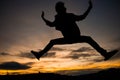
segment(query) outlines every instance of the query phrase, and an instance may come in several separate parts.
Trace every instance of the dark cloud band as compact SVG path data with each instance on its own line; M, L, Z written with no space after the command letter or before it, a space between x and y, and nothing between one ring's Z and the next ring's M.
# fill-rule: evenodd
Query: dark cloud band
M23 64L21 64L17 62L5 62L0 64L0 69L11 70L16 70L29 69L31 67Z

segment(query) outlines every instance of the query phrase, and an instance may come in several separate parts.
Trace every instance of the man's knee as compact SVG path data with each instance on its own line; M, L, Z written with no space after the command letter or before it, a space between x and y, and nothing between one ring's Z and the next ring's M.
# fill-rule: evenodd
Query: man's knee
M57 44L66 44L68 42L66 40L62 38L57 38L59 39L54 39L49 42L54 45Z
M55 42L54 38L53 40L50 40L50 43L55 43Z
M92 40L91 39L93 38L89 36L88 35L88 39Z
M89 36L85 36L85 40L84 38L85 42L90 43L94 40Z
M92 38L89 36L85 36L83 37L87 40L91 40Z

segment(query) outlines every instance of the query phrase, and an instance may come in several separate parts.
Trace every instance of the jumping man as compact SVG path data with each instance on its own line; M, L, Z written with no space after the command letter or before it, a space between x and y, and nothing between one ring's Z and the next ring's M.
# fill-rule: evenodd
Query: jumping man
M39 59L42 55L48 51L55 45L69 44L78 43L83 43L85 42L89 44L101 54L104 58L104 60L107 60L114 55L115 51L114 53L108 52L97 44L90 36L85 36L81 35L81 33L76 23L77 21L81 21L85 19L92 8L92 4L91 0L89 2L89 6L87 10L86 10L84 14L80 15L76 15L72 13L68 13L67 14L66 9L63 2L57 2L55 8L55 9L57 13L57 15L55 15L55 20L52 22L44 18L44 12L42 12L41 16L42 18L48 26L53 27L54 27L62 33L63 37L61 38L54 39L50 41L46 47L41 51L37 52L32 50L31 52L39 61Z

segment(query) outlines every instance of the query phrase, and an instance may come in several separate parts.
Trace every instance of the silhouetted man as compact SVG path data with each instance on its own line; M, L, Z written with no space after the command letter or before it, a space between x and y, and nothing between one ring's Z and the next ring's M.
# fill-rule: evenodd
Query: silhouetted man
M57 45L64 44L80 43L81 43L85 42L89 44L101 54L105 59L106 61L109 57L113 56L111 55L108 56L107 51L102 48L89 36L85 36L81 35L80 31L76 23L76 21L80 21L84 20L92 8L92 4L91 0L89 2L89 6L86 12L82 15L75 15L72 13L68 13L67 14L66 9L63 2L60 2L56 3L55 10L56 8L57 15L55 15L55 20L53 22L49 21L48 20L44 18L44 13L43 11L41 16L42 18L48 26L53 27L57 28L55 29L60 31L61 31L61 32L63 36L63 38L59 38L51 40L47 46L41 51L40 52L32 51L30 52L33 53L35 57L39 60L40 57L45 53L50 50L53 46L59 44Z

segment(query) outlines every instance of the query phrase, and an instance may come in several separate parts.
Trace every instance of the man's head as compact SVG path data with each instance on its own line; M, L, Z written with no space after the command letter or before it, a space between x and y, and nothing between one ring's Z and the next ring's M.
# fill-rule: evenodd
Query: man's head
M66 13L66 9L63 2L59 1L61 2L57 2L55 6L56 11L59 15L60 14Z

